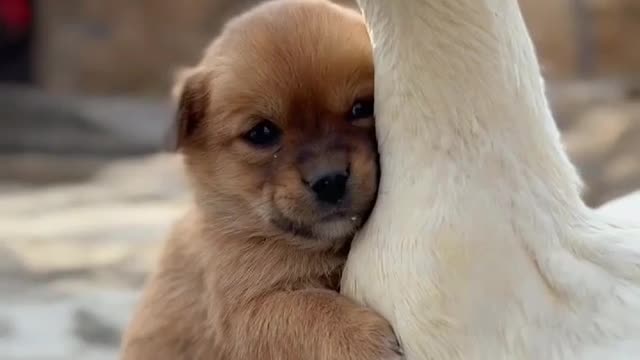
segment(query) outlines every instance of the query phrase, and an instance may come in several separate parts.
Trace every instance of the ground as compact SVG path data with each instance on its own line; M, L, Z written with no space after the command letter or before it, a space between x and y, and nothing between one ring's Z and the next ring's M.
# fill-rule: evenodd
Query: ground
M0 353L0 360L53 359L114 359L120 336L145 277L152 265L159 246L169 227L184 209L189 200L179 168L179 158L169 155L156 155L124 160L110 161L96 174L84 181L36 188L19 188L11 187L0 189ZM52 165L62 160L50 158Z

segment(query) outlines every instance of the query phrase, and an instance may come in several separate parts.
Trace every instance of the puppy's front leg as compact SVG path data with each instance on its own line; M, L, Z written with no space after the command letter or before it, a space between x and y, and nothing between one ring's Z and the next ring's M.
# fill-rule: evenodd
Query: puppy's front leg
M286 292L282 291L262 297L236 309L230 320L234 329L231 333L238 338L234 339L233 359L306 359L313 360L336 359L346 360L401 359L401 352L394 334L387 321L371 310L360 306L335 292L321 289L308 289Z

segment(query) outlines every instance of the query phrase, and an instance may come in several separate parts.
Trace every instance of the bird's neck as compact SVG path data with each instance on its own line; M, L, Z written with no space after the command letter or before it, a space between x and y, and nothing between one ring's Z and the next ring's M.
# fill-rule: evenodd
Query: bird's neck
M403 1L361 0L361 5L372 36L376 74L376 116L382 171L378 200L371 219L354 244L353 253L373 251L409 258L415 254L436 278L446 278L447 291L460 295L446 298L459 299L462 293L485 294L489 304L494 298L481 290L474 292L457 274L474 274L475 284L487 285L486 279L493 279L501 289L492 294L524 288L541 288L557 269L539 268L537 264L548 258L550 252L568 246L560 241L581 225L589 212L580 198L580 179L562 147L559 134L548 105L534 48L515 0L407 0ZM512 267L520 267L522 272L504 272ZM522 278L531 280L535 285L523 283Z
M522 187L537 188L560 202L580 204L579 189L580 180L562 147L558 130L549 109L536 55L516 0L407 0L403 1L359 0L372 37L376 70L376 101L377 123L383 167L383 192L403 191L412 184L411 176L419 177L421 186L432 180L439 192L448 179L477 183L499 178L502 188L490 187L486 191L519 191Z
M371 306L392 322L409 358L428 353L443 359L514 357L516 350L533 358L547 358L548 344L567 347L573 339L595 339L606 322L595 321L592 312L594 298L608 309L611 286L616 281L612 274L625 278L636 277L640 256L629 243L616 248L607 229L582 202L579 195L580 179L561 146L559 133L548 106L536 56L516 0L359 0L373 38L376 81L376 120L382 168L382 176L377 203L370 219L354 240L343 276L342 291ZM613 304L601 319L617 318L627 326ZM525 334L533 337L505 339L505 334ZM559 328L554 325L565 322L569 328Z

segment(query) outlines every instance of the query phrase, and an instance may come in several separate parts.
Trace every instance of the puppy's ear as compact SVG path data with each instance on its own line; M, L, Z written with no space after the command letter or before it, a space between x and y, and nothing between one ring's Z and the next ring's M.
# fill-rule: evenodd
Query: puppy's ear
M180 150L186 146L195 142L199 138L198 133L207 114L208 105L210 92L207 74L199 68L180 70L176 75L176 81L172 91L172 98L177 104L177 111L175 115L173 149Z

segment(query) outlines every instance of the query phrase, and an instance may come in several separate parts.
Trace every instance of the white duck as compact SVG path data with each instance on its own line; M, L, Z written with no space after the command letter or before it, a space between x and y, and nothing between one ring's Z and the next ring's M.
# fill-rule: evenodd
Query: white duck
M382 168L382 179L378 201L369 223L355 241L343 276L343 292L381 312L392 323L409 360L430 359L640 359L640 214L636 213L633 225L586 207L580 196L580 179L561 145L559 134L548 105L537 59L516 0L359 0L373 39L376 70L376 109Z

